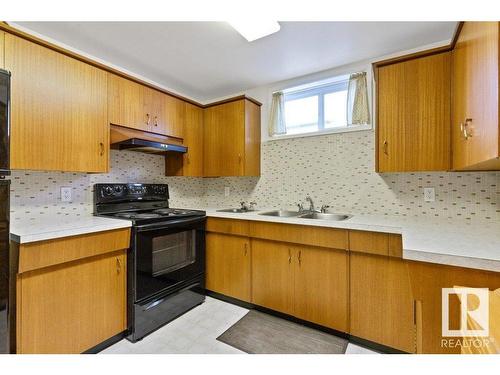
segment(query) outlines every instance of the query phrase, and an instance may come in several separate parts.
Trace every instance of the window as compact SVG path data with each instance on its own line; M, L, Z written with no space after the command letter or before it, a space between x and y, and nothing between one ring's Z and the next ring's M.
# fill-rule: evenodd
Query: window
M278 133L277 137L319 133L324 133L340 131L346 131L348 126L348 97L349 75L344 75L326 81L318 82L289 89L283 91L283 97L284 119L286 126L286 134ZM369 124L357 125L350 124L348 130L353 130L357 129L361 130L370 128Z

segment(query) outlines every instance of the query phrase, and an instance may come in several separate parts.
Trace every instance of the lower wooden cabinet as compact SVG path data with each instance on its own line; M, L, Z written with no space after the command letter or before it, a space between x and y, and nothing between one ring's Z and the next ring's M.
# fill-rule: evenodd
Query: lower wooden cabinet
M293 315L294 311L293 300L294 302L293 261L293 249L291 244L256 239L252 239L252 303L287 314Z
M207 233L206 238L206 289L248 302L251 300L251 259L249 238L215 233Z
M18 276L17 295L18 312L17 353L80 353L127 329L126 312L126 250L120 251L27 272Z
M357 253L351 252L350 257L350 333L355 336L410 353L416 352L416 334L414 320L414 301L410 279L408 263L403 260L384 256Z
M348 253L344 250L304 246L294 247L295 259L295 275L294 315L299 318L344 332L348 332Z
M305 246L262 240L252 239L252 302L256 304L294 316L315 323L341 331L347 332L348 328L347 320L348 302L348 256L346 251L324 248Z

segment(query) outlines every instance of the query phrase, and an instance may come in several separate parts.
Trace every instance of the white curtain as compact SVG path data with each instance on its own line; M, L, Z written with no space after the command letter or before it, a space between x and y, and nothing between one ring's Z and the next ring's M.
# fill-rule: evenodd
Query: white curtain
M270 110L269 125L268 123L269 136L279 135L282 134L286 134L286 126L284 112L284 96L283 92L276 92L272 94L272 101Z
M347 106L347 124L351 125L370 124L370 116L368 98L368 89L367 85L366 72L358 72L350 75L348 87Z

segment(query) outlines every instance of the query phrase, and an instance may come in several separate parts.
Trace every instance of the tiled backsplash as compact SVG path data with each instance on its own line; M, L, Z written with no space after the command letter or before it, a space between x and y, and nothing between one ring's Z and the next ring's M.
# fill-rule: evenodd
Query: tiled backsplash
M205 183L206 194L205 199L208 206L234 206L242 199L256 201L260 207L290 207L299 202L305 203L305 198L308 193L313 199L317 207L327 203L336 211L340 212L452 218L462 218L468 220L500 220L500 172L448 173L444 172L418 173L378 174L374 172L374 131L363 131L274 141L262 144L262 176L258 178L229 178L207 179ZM435 187L436 202L423 202L423 187ZM224 186L229 186L231 190L231 197L224 197Z
M500 221L500 172L378 174L374 172L374 131L363 131L266 142L262 146L262 176L258 178L206 178L164 177L164 157L128 151L112 151L110 174L100 174L14 171L12 175L11 210L12 220L17 220L21 217L53 214L64 215L79 215L92 213L92 185L99 182L146 182L169 183L172 207L231 207L239 204L240 200L255 200L260 207L289 207L303 201L308 193L313 199L318 207L326 203L337 211L355 213L454 218L470 220ZM60 202L60 186L71 186L73 191L73 203ZM436 202L423 202L423 187L434 187L436 191ZM224 187L230 187L230 196L225 198Z
M171 207L199 207L204 205L203 195L204 194L203 178L164 177L164 157L161 156L129 151L117 151L111 150L111 157L110 172L106 174L96 174L53 172L19 171L13 171L11 178L11 220L29 217L37 218L41 215L79 215L92 213L93 207L93 187L94 183L120 182L169 183ZM60 186L67 186L72 188L72 203L60 202Z

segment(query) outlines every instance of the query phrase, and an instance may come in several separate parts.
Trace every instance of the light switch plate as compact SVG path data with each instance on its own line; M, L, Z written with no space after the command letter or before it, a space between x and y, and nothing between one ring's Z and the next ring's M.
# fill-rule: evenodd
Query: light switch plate
M230 187L227 187L227 185L224 189L224 193L225 197L228 197L230 194Z
M435 200L435 189L431 187L427 187L429 188L424 188L424 201L427 202L434 202Z
M64 202L71 202L72 200L72 188L70 187L61 187L60 192L61 190L61 201Z

